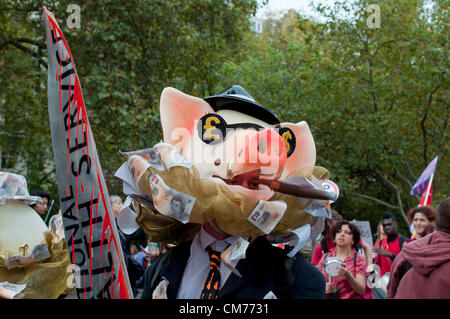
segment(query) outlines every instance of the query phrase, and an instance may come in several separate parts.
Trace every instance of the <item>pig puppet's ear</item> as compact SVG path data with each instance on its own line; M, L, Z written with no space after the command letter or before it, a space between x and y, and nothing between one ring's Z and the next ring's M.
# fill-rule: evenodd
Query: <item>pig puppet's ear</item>
M214 112L210 105L202 99L188 95L174 88L168 87L163 90L160 101L160 118L163 131L163 136L164 142L176 146L182 153L183 151L184 139L190 139L195 133L196 128L195 125L196 120L199 120L203 115Z
M285 170L282 177L286 178L290 173L295 171L301 168L305 174L311 174L315 164L316 158L316 150L314 140L309 128L308 124L304 121L295 124L291 123L282 123L279 125L283 128L287 127L291 129L294 133L296 140L296 144L294 152L288 157L285 166Z

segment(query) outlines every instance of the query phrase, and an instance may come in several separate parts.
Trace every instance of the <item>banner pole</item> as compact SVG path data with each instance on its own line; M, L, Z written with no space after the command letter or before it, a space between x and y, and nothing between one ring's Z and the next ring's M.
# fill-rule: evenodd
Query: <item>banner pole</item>
M433 175L432 173L429 181L427 187L424 203L425 205L423 206L426 206L427 201L429 194L429 193L432 183L434 175L434 172Z

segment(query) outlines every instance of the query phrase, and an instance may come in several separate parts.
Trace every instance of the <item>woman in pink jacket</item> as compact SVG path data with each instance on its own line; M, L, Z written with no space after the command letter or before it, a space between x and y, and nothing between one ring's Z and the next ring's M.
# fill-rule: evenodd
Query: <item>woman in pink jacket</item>
M405 244L402 250L393 263L390 279L387 288L387 298L404 299L433 299L442 298L446 299L450 298L450 196L440 203L436 213L436 223L437 231L422 238Z

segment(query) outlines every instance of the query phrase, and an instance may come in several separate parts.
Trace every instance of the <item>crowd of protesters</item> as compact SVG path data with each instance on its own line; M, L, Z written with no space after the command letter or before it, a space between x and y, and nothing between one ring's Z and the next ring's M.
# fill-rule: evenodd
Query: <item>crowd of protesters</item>
M367 299L390 298L450 298L450 198L446 198L439 206L436 213L432 206L418 206L411 209L407 214L413 230L412 236L404 236L398 232L398 223L394 214L388 211L384 211L371 244L362 239L360 231L355 223L344 219L336 210L332 210L332 218L326 220L323 233L313 244L310 254L305 257L320 270L326 281L326 299ZM131 240L121 232L122 242L129 258L131 258L135 267L130 266L131 262L127 259L127 265L135 294L139 296L144 286L144 273L154 260L166 252L168 246L147 240L144 248L141 241L145 236ZM325 270L328 260L335 260L339 260L340 267L337 273L331 276ZM120 209L122 202L118 196L111 196L113 210ZM424 289L428 282L434 288ZM420 289L411 289L421 285ZM433 272L433 278L428 277Z
M377 227L377 232L373 239L372 255L368 259L363 247L360 232L357 226L351 222L343 219L341 215L334 211L331 219L326 222L324 231L321 238L317 241L311 261L323 274L327 281L326 292L326 298L333 299L364 299L387 298L407 299L450 298L450 197L440 203L436 210L431 206L416 206L407 213L413 229L412 235L407 237L398 232L398 225L395 215L388 211L384 212ZM326 273L327 260L332 261L334 257L339 259L341 265L338 272L331 277Z
M404 236L398 232L398 223L394 214L388 211L384 212L378 225L371 245L362 239L360 231L354 222L343 219L342 215L333 209L331 219L326 220L324 230L320 237L314 242L310 255L305 257L320 270L326 281L326 299L367 299L390 298L450 298L450 198L446 198L439 206L436 213L434 208L430 206L420 206L412 208L407 214L413 228L413 233L409 236ZM147 241L145 248L137 241L123 240L128 254L140 268L139 274L133 277L132 285L137 295L143 288L143 280L144 272L158 256L166 252L167 246L163 244ZM338 272L332 276L327 275L326 269L327 261L333 258L340 260L340 267ZM428 281L435 289L422 289L416 290L410 288L421 284L425 286ZM428 278L431 273L435 274L433 279ZM111 199L117 200L116 196Z
M326 220L323 233L312 244L306 255L304 251L299 252L321 272L326 282L325 295L327 299L426 298L450 298L450 198L445 198L435 210L432 206L419 206L411 208L407 215L411 224L412 234L408 236L399 233L397 219L393 213L385 211L382 215L371 244L363 240L356 222L346 220L338 211L332 210L331 218ZM141 295L144 288L145 272L159 256L165 254L170 245L150 241L141 228L132 235L124 234L119 228L119 233L131 286L136 297ZM50 197L46 192L32 193L42 197L44 204L32 206L41 216L45 214ZM112 195L111 205L116 219L122 205L120 196ZM327 268L333 263L338 266L332 275Z

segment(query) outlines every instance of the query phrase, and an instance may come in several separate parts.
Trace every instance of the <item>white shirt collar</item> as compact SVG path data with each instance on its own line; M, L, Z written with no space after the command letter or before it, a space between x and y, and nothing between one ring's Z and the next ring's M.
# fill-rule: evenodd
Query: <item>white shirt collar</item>
M230 245L234 243L238 238L239 237L234 236L230 236L223 240L219 240L215 238L210 235L205 231L203 226L202 225L201 230L199 236L200 245L203 250L205 250L209 245L213 249L220 252L224 250Z

